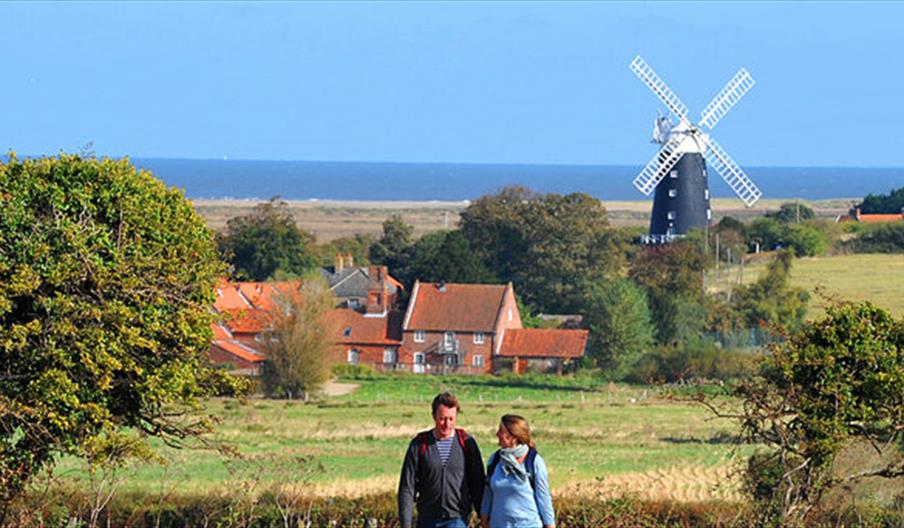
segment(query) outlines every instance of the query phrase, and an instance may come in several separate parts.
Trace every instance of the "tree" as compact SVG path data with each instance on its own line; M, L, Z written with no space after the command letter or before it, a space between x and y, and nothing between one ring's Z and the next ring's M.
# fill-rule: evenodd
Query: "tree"
M320 276L308 275L302 282L299 290L286 291L275 301L279 308L271 313L270 329L263 336L268 358L262 367L262 388L268 396L292 399L303 398L306 402L311 394L316 394L329 379L331 372L330 350L333 345L336 333L329 314L337 302L325 281Z
M394 214L384 221L382 227L383 233L380 239L369 247L370 258L373 263L387 266L391 273L397 273L404 265L404 255L413 243L413 226L406 223L400 215Z
M621 380L641 356L654 345L654 330L645 292L632 281L624 278L615 278L591 285L588 289L584 320L590 331L591 339L590 350L596 364L606 370L610 379Z
M424 281L441 281L463 283L490 283L496 280L473 250L460 231L440 231L424 235L406 251L403 260L407 263L398 275L407 285L411 285L417 279Z
M219 238L219 246L224 257L234 268L233 274L238 278L257 281L262 281L272 278L279 273L280 277L298 277L315 266L313 252L314 236L298 227L288 208L288 204L275 196L268 202L257 204L252 214L229 219L225 232Z
M747 490L758 503L763 523L774 523L786 526L802 522L828 491L855 483L865 478L890 478L904 475L904 463L897 446L904 428L904 321L893 319L889 313L866 303L842 303L828 308L825 319L808 324L782 342L773 344L763 360L759 374L739 384L730 391L742 402L739 409L731 410L704 400L717 414L738 420L745 439L768 449L751 458L748 465ZM842 450L857 444L865 444L882 456L884 463L870 467L836 463Z
M173 446L210 429L208 420L191 419L188 413L197 407L200 396L242 389L243 383L206 367L215 285L224 272L210 231L180 191L168 188L147 171L138 171L128 160L86 159L72 155L21 161L13 153L0 169L0 381L0 507L21 492L31 476L64 454L96 459L148 452L147 436L154 436Z
M629 277L645 289L649 297L650 309L657 328L657 341L664 344L699 339L705 323L706 316L702 283L704 271L708 264L698 244L691 241L682 240L671 244L648 248L634 259L629 270Z
M868 194L860 204L855 207L865 214L894 214L904 212L904 187L897 189L892 189L887 195L883 194L878 195Z
M777 253L774 259L768 265L767 272L752 285L742 287L737 291L736 306L747 328L783 326L792 330L800 328L803 324L807 309L809 294L804 290L790 286L790 273L793 256L792 250L784 250Z
M765 215L766 218L770 218L784 224L795 223L815 219L816 215L813 209L799 202L786 202L781 205L779 210L775 212L770 212Z
M824 253L831 243L831 238L826 227L815 221L809 221L799 224L784 224L772 218L760 218L752 222L748 228L748 239L751 244L757 242L765 249L779 249L787 247L793 248L797 256L814 256Z
M367 233L358 233L349 237L343 237L333 240L318 247L317 250L319 265L325 267L334 265L334 259L336 255L352 255L355 265L360 266L366 266L371 263L370 254L370 248L377 240L374 234Z
M545 312L574 312L579 309L583 297L582 284L597 281L618 271L624 262L624 250L609 228L605 209L599 200L582 193L565 195L536 193L524 188L505 188L496 195L481 197L462 213L460 229L492 273L502 282L511 281L522 296L525 303Z

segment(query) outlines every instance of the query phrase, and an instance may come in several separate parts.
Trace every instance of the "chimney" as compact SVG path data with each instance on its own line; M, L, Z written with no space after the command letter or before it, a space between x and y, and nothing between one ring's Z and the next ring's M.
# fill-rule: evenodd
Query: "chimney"
M341 273L339 272L343 271L344 257L340 254L336 254L333 261L334 265L334 274Z
M344 257L345 259L344 267L348 269L350 269L354 267L353 255L350 253Z
M859 207L858 207L856 208L855 209L855 217L857 221L861 221L861 212Z
M436 285L437 290L442 293L446 291L446 281L441 279Z
M366 314L384 314L388 311L389 305L389 296L388 285L386 278L388 272L386 266L369 266L368 271L368 285L366 309Z

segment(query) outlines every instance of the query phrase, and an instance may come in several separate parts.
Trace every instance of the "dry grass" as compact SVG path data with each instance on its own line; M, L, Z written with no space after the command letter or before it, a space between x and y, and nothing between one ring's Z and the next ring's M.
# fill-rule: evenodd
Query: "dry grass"
M320 242L324 242L358 233L381 234L382 222L392 214L400 214L406 222L414 226L416 235L456 226L461 212L470 202L410 201L322 201L288 201L289 207L299 226L315 234ZM213 229L220 230L225 226L229 218L250 214L257 202L249 200L194 200L194 206ZM652 200L634 201L614 201L604 202L613 226L648 226ZM746 208L739 200L721 198L711 201L715 221L726 215L744 219L760 216L771 210L777 210L786 200L762 200L753 208ZM846 211L850 204L850 200L839 199L804 203L814 209L819 217L830 218Z

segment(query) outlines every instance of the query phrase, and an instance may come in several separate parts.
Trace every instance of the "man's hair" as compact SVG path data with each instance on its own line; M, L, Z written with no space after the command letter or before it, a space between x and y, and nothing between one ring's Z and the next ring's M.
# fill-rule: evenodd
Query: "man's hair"
M436 416L440 405L450 408L455 408L457 412L461 411L460 405L456 396L448 390L437 395L432 402L432 413L434 417Z

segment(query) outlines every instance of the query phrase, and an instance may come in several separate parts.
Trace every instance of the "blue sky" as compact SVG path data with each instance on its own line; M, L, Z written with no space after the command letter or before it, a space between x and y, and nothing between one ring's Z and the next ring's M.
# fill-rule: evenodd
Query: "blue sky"
M0 82L0 149L35 155L75 150L92 140L99 155L139 157L571 164L643 164L655 153L648 136L659 103L626 67L639 52L696 114L740 67L746 66L758 83L713 133L734 159L747 166L904 166L904 38L904 3L302 3L99 3L0 4L0 46L6 59Z

